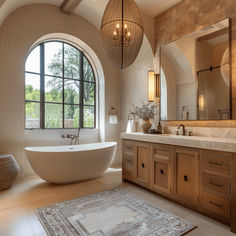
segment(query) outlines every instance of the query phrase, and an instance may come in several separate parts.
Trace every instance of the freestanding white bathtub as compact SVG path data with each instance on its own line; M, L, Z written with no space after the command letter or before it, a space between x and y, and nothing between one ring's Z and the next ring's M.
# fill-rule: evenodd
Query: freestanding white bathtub
M51 183L61 184L70 183L86 180L98 177L104 173L109 167L113 160L115 156L117 146L117 142L105 142L101 143L85 144L80 145L68 146L60 146L38 147L29 147L25 148L26 155L34 171L43 179Z

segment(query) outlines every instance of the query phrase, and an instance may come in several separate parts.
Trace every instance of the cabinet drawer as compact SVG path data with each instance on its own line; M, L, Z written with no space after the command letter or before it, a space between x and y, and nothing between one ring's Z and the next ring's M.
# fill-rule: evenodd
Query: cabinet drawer
M129 154L124 154L123 157L123 165L124 169L129 170L133 170L134 168L134 156Z
M230 217L230 200L223 198L219 197L209 194L202 193L202 204L203 208L220 216L225 217Z
M124 156L124 160L123 158L124 162L125 162L129 163L133 165L134 165L134 156L130 154L127 154L127 153L122 156Z
M220 176L207 173L203 172L202 177L202 183L203 191L205 192L212 193L216 194L229 196L230 194L230 178L228 177Z
M123 177L126 179L130 180L134 180L134 170L129 169L125 169L125 168L121 171L123 171Z
M123 174L125 178L132 180L134 177L134 156L129 154L123 154Z
M162 160L169 161L171 157L171 147L163 145L154 145L153 149L153 153L154 157L160 159L158 160Z
M126 153L134 154L134 142L130 141L124 141L123 146L123 152Z
M223 173L228 173L229 175L230 171L231 155L231 154L226 153L214 152L203 152L203 167L206 169L215 171Z

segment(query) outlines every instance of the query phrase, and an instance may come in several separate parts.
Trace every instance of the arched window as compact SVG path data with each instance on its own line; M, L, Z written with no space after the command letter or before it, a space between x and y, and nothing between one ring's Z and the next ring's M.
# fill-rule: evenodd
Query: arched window
M43 129L58 128L96 128L96 85L94 72L90 63L82 51L67 43L58 41L48 41L38 45L29 53L25 66L25 128L30 129L39 128Z

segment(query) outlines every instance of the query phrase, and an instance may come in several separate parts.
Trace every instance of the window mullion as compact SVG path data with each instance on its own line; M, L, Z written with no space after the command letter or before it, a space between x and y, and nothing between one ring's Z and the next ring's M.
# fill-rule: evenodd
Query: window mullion
M84 87L83 82L84 78L82 77L84 77L83 68L83 59L84 55L82 51L80 54L80 127L83 128L84 128L84 121L83 123L84 117L84 113L83 115L84 111Z
M45 70L45 55L44 44L43 42L40 46L40 126L43 130L45 127L45 80L44 76Z
M63 75L62 73L63 78L62 93L62 103L63 101L62 110L62 114L63 112L62 117L62 123L63 121L62 127L65 128L64 126L65 122L65 111L64 113L65 109L65 105L64 102L65 104L64 97L64 91L65 81L64 77L65 75L64 71L65 67L65 55L64 57L65 52L64 47L64 43L62 43L62 53L63 51L62 55L63 59L62 57L63 72L62 70Z
M96 80L95 75L93 70L94 85L94 128L96 128L97 122L97 92L96 81L95 83Z

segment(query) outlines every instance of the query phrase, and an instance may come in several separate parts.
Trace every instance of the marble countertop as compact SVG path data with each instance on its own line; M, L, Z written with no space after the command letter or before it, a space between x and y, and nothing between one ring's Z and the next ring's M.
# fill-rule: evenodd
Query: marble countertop
M126 139L138 141L150 142L154 143L167 144L179 146L190 147L204 149L215 150L229 152L235 152L236 154L236 139L220 138L207 137L199 136L179 136L171 134L164 134L160 135L152 134L145 134L137 132L133 132L135 133L122 133L121 136L122 139Z

